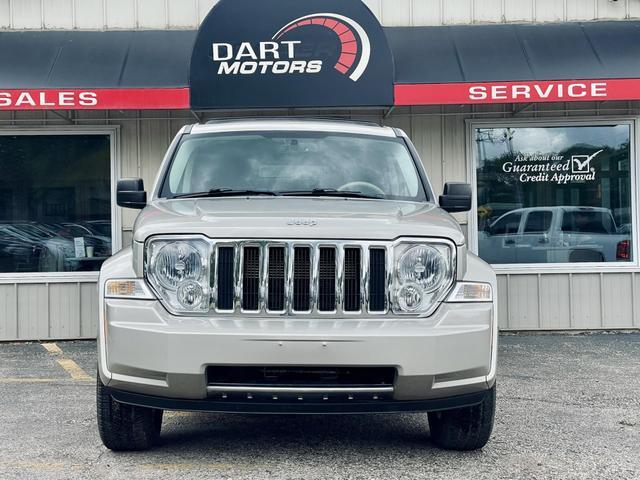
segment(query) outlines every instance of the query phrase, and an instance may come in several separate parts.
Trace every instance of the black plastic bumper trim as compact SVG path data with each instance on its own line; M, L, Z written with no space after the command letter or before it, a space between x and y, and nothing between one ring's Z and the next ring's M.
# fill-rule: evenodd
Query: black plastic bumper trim
M420 412L444 410L477 405L483 401L490 390L443 398L414 401L395 401L389 400L367 401L332 402L328 403L308 402L293 403L289 401L284 402L223 401L216 399L181 399L161 397L129 392L109 388L110 393L115 400L122 403L165 410L194 411L202 411L222 413L290 414L344 414L377 413Z

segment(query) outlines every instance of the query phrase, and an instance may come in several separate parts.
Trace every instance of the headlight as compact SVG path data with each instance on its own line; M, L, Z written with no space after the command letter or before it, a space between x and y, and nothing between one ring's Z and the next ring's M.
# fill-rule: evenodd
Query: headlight
M185 242L172 242L161 247L158 252L153 265L153 269L156 277L160 285L166 289L173 290L177 289L179 285L188 280L198 280L201 276L203 267L202 262L202 258L197 249L193 246Z
M412 313L417 314L429 312L451 286L454 278L454 261L453 246L446 243L432 243L416 244L407 243L398 246L395 253L397 260L394 283L394 313Z
M210 285L210 246L206 241L198 239L186 239L182 240L157 238L147 242L145 273L149 282L169 309L177 313L209 312Z
M404 284L410 282L418 284L424 293L431 293L439 287L447 271L447 260L437 248L427 245L419 245L410 248L403 254L399 261L399 269L398 273L400 282Z

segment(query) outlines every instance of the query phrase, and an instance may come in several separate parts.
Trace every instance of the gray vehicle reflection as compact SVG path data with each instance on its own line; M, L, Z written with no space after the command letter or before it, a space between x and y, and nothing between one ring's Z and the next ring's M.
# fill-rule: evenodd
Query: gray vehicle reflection
M40 245L28 238L18 232L13 231L0 223L0 273L24 272L37 271Z
M479 232L479 251L482 258L493 264L540 263L611 262L631 261L631 236L628 230L617 228L611 209L591 207L557 206L516 209L502 215L492 222L488 222L483 230Z
M87 270L94 270L95 264L104 261L111 253L111 238L101 235L96 235L90 230L79 225L44 224L34 222L0 223L0 272L57 272ZM82 237L86 247L92 247L90 259L85 255L77 257L74 242L75 237Z
M102 232L100 228L96 228L96 226L90 222L85 222L83 223L64 223L58 226L58 228L66 229L74 237L83 237L87 242L87 238L95 240L89 243L92 245L97 246L110 245L111 241L110 233L106 235Z

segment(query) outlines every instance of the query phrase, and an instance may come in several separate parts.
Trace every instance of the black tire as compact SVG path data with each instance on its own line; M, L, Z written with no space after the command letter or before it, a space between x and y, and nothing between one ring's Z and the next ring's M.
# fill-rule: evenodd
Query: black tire
M107 388L103 385L98 374L96 395L98 428L101 439L104 445L111 450L118 451L144 450L159 443L163 411L155 409L125 404L115 401L109 393Z
M490 438L493 427L496 398L496 388L495 386L488 391L484 400L479 404L474 406L435 412L430 412L428 416L432 442L439 447L452 450L475 450L484 447Z

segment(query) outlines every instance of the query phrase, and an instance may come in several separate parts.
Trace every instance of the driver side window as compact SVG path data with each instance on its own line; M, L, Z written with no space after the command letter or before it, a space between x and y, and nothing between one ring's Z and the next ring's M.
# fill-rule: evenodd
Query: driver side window
M490 227L489 231L491 235L503 235L516 234L518 231L522 214L518 212L514 212L506 215L500 219L499 219L492 225Z

